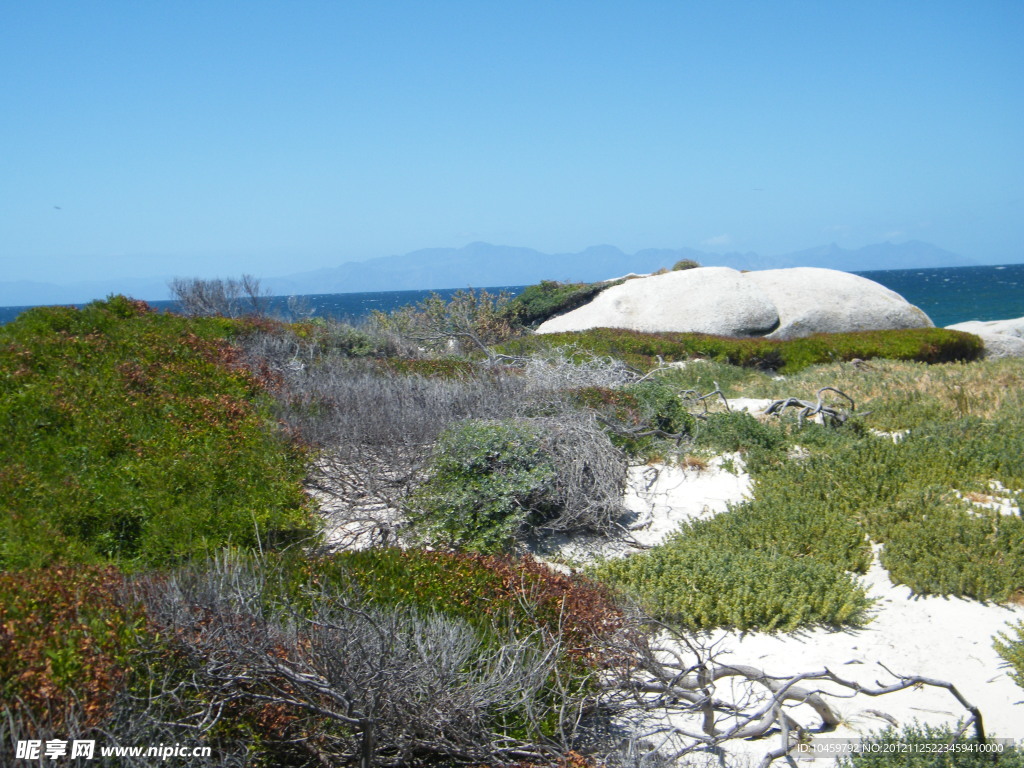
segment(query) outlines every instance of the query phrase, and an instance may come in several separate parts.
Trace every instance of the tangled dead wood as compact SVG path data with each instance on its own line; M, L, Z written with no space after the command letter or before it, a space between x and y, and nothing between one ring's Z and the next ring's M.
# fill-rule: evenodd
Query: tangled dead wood
M799 408L798 422L801 427L808 417L813 418L820 415L823 424L830 426L840 426L855 414L855 402L850 396L840 390L833 387L823 387L817 391L817 401L813 403L793 397L773 401L765 410L765 415L780 415L785 409L790 407ZM823 394L828 391L834 392L846 400L850 406L848 410L824 402ZM868 413L860 413L861 417Z
M778 759L788 759L795 748L815 734L832 732L844 722L833 701L860 695L878 697L912 688L931 687L945 689L967 712L957 738L972 727L978 743L986 743L982 714L951 682L915 675L900 675L879 664L892 679L865 684L839 675L827 668L788 675L770 675L758 667L723 662L720 643L712 643L647 619L647 629L623 635L625 643L617 656L619 664L604 682L605 692L619 717L633 722L633 753L652 759L659 755L674 761L694 753L727 754L738 741L778 738L779 746L765 751L759 768L766 768Z
M355 589L310 586L302 595L307 608L283 598L282 587L269 567L224 554L205 569L188 568L167 578L141 580L138 591L155 623L167 632L199 693L181 706L174 686L150 690L148 700L158 699L188 712L177 724L183 732L207 738L232 707L289 714L273 737L279 741L294 738L312 764L393 767L436 763L507 766L522 762L551 763L568 749L587 699L585 679L573 679L562 660L567 652L560 628L553 633L522 620L481 633L461 618L400 606L386 607L359 600ZM560 728L552 733L547 722L558 715ZM315 728L316 737L301 736L305 727ZM506 723L517 723L514 735Z

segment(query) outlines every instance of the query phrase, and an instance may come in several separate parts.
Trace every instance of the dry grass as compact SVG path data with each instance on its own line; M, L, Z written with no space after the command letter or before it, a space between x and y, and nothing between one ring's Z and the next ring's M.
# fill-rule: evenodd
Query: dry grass
M708 463L706 459L698 456L688 454L681 459L679 463L683 467L687 469L695 469L701 471L708 469Z
M884 412L906 414L908 409L942 411L950 415L991 418L1008 409L1018 409L1024 406L1024 359L998 360L932 365L904 361L874 360L867 364L842 363L814 366L794 375L778 380L765 376L751 377L736 383L734 394L752 397L806 396L825 386L833 386L847 393L856 401L858 410L873 411L885 421Z

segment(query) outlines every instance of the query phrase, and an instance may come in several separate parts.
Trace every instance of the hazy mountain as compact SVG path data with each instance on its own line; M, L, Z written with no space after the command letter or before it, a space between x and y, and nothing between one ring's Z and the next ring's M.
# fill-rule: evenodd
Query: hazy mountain
M546 254L532 249L493 245L477 242L461 248L425 249L399 256L382 257L362 262L351 262L332 268L289 275L283 278L264 280L278 293L327 293L427 289L530 284L544 279L582 281L595 281L633 272L644 273L671 266L680 259L692 259L706 266L728 266L739 269L763 269L799 266L816 266L849 271L965 266L977 263L927 243L911 241L903 244L882 243L854 250L844 249L834 244L792 253L766 257L753 253L712 254L691 249L646 249L630 255L610 245L593 246L579 253Z
M782 255L764 256L752 253L711 254L692 249L646 249L630 255L611 245L596 245L577 253L547 254L533 249L476 242L461 248L433 248L278 277L262 276L262 283L277 295L412 290L533 284L542 280L596 281L626 274L652 272L688 258L707 266L728 266L739 269L763 269L798 266L816 266L851 271L969 266L980 263L917 240L899 244L881 243L850 251L833 244ZM62 285L24 281L0 283L0 306L85 302L116 292L154 301L169 298L165 277L84 282Z

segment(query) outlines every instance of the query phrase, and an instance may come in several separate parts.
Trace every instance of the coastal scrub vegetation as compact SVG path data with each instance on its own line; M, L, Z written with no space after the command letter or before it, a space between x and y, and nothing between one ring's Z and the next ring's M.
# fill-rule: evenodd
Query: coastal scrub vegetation
M609 534L623 513L622 500L626 475L626 460L592 420L539 418L498 421L466 420L451 426L440 435L426 470L428 479L421 485L412 501L412 523L428 541L462 550L483 552L506 551L536 534L557 531L594 531Z
M618 625L618 612L600 589L525 563L419 550L375 549L314 558L222 556L163 577L143 579L135 590L153 624L167 637L177 666L153 682L141 718L173 717L218 742L223 753L238 754L257 744L262 765L414 765L454 759L460 763L506 764L529 757L545 761L568 750L581 709L593 696L591 655L598 637ZM151 655L150 676L163 665Z
M889 728L864 740L862 752L853 756L845 756L838 762L842 768L1024 768L1024 750L1011 745L996 749L994 745L980 744L974 736L964 738L954 726L933 727L915 722L899 728Z
M150 312L144 304L117 297L83 308L37 308L0 329L0 422L3 432L0 489L6 513L0 520L0 568L42 566L58 561L151 565L168 564L229 545L247 548L263 543L274 546L303 539L315 531L309 503L301 487L306 454L273 430L272 400L256 375L242 365L228 339L242 330L238 322L215 318L187 319Z
M563 283L555 281L543 281L539 284L528 286L505 306L504 313L511 321L533 329L550 318L563 314L578 308L589 302L606 288L621 284L622 280L599 283Z
M360 327L309 317L285 324L235 303L199 302L237 289L184 283L197 302L189 317L156 314L142 303L116 296L81 309L41 307L0 329L1 498L0 541L0 738L86 738L214 745L210 765L553 765L587 742L595 760L638 764L636 744L618 753L595 723L632 706L640 685L672 693L665 705L699 710L695 669L717 669L714 650L670 674L648 645L655 634L725 627L786 631L817 624L857 627L870 620L872 607L859 580L877 553L892 577L915 591L1005 602L1024 598L1024 523L1010 508L1024 497L1024 414L1020 361L976 362L981 343L973 336L938 330L839 335L787 342L609 331L531 337L525 328L579 300L590 287L543 284L525 302L471 291L371 319ZM704 462L725 452L755 477L753 497L714 518L687 523L660 545L568 577L521 555L551 534L627 535L622 495L629 463ZM728 408L733 397L812 397L831 386L850 396L848 419L828 427L786 415L758 418ZM994 641L1020 683L1024 631L1017 627ZM768 728L739 704L715 700L716 716Z
M812 365L834 362L877 358L918 361L932 364L979 359L983 351L981 341L971 334L939 328L930 328L893 331L865 331L837 334L816 334L806 338L779 340L758 338L740 339L692 333L646 333L621 329L599 329L528 336L506 342L496 347L502 354L525 355L544 349L564 347L583 355L614 356L633 366L647 370L661 363L705 358L736 366L757 368L791 374Z
M1010 675L1019 687L1024 688L1024 621L1018 621L1005 632L999 633L996 637L994 643L997 652L1002 656L1010 670Z

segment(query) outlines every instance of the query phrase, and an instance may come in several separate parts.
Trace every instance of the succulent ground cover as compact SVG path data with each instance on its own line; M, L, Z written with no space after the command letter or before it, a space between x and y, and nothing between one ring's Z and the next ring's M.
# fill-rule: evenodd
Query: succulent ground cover
M961 332L935 328L894 331L866 331L837 334L816 334L810 337L783 341L757 338L740 339L688 333L647 333L618 329L599 328L586 331L557 333L525 337L503 343L497 349L507 354L526 354L543 349L570 347L591 355L612 355L638 367L649 368L661 362L682 361L699 357L739 366L794 373L808 366L836 361L877 358L938 363L979 359L983 349L979 338Z
M667 544L635 559L603 565L596 572L649 600L665 616L674 616L691 626L788 627L807 621L835 623L866 618L863 596L851 574L864 573L869 561L868 542L883 543L882 562L897 583L904 583L920 594L952 595L1005 602L1024 597L1024 522L1019 515L980 506L970 498L989 498L993 482L1007 489L1024 489L1024 450L1020 412L1016 407L993 407L993 400L1016 406L1021 388L1004 389L1007 375L1020 376L1020 363L992 363L933 368L888 362L877 366L897 379L915 374L912 399L881 384L882 372L851 366L825 366L779 382L763 374L741 377L710 366L666 374L681 386L700 386L708 376L733 376L728 393L769 396L809 389L830 382L856 394L864 416L836 429L809 423L801 428L788 418L762 423L745 414L710 414L696 432L695 443L746 451L756 480L754 499L710 521L688 525ZM783 588L763 574L754 577L759 556L770 558L779 574L814 563L832 569L812 592L823 599L829 590L844 585L844 599L830 598L830 611L805 609L796 589ZM705 592L683 586L691 570L718 568L743 573L743 554L748 555L751 582L719 593L709 604ZM908 424L911 428L901 440L875 433L872 425L892 429ZM729 551L739 565L714 565ZM785 458L786 449L800 445L799 459ZM892 402L907 422L896 421L888 409ZM978 415L957 394L968 392ZM979 369L990 368L993 375L986 383ZM752 607L763 601L760 614Z

